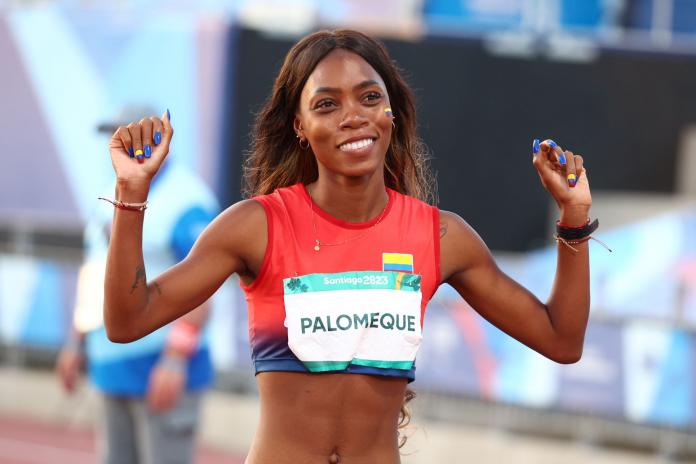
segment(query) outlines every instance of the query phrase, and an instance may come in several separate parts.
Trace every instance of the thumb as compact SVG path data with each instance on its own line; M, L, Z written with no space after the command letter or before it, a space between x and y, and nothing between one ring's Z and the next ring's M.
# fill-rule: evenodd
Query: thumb
M171 124L171 114L168 108L163 114L161 118L163 125L163 138L162 142L168 146L173 136L173 128Z

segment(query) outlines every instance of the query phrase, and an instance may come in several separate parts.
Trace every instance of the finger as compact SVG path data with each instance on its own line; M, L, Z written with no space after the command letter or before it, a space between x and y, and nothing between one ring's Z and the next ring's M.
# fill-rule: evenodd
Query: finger
M574 154L570 151L565 151L565 156L567 161L566 168L566 177L567 183L570 188L574 188L577 183L577 170L575 162L575 158Z
M539 171L540 175L544 172L552 171L561 172L563 167L558 162L555 154L548 141L540 142L535 138L532 145L533 154L536 151L533 157L533 163L536 169Z
M538 155L540 152L541 151L540 140L535 138L532 143L532 152L534 156Z
M134 123L130 123L127 127L131 137L135 157L140 164L144 161L144 154L142 140L141 128L140 124Z
M161 389L155 381L155 385L150 385L147 392L146 399L148 405L150 409L155 410L159 408L160 401L161 395ZM153 380L150 381L153 382Z
M134 151L132 142L132 138L128 129L124 126L120 126L115 133L115 137L118 137L121 141L125 150L131 158L135 158Z
M157 392L157 395L155 395L151 404L152 410L157 411L163 411L170 408L172 403L172 397L171 386L167 385L161 385Z
M551 162L555 164L556 170L563 169L567 161L561 148L556 142L550 139L548 139L541 142L541 147L542 151Z
M580 155L574 155L574 159L577 177L579 182L582 177L584 173L584 160L582 156Z
M171 387L167 389L166 393L163 397L161 402L160 407L163 410L170 409L174 404L174 400L175 396L174 392L173 387Z
M153 142L152 137L153 132L152 123L149 118L144 118L139 122L141 129L141 133L143 146L144 156L146 159L152 157L152 146Z
M156 117L151 117L150 120L152 124L153 130L153 142L155 146L159 145L162 141L162 137L163 127L162 120Z

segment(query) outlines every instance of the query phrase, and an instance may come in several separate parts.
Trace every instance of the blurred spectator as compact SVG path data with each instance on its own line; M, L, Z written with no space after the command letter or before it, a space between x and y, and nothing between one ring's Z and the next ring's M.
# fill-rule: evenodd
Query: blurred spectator
M207 317L207 303L178 320L133 343L119 344L108 341L102 321L104 273L113 211L111 205L104 203L99 206L88 222L85 233L86 259L80 271L74 317L74 332L60 353L57 364L57 373L64 390L71 393L75 390L82 364L86 361L89 379L104 400L100 426L102 462L109 464L165 463L190 463L193 459L195 431L197 426L202 392L211 383L213 372L206 339L198 337ZM150 208L146 211L143 235L143 251L150 273L158 274L185 258L200 232L217 213L217 203L209 189L191 172L169 159L151 183ZM122 112L116 124L102 124L99 131L111 134L122 121L131 121L155 114L147 108L127 107Z

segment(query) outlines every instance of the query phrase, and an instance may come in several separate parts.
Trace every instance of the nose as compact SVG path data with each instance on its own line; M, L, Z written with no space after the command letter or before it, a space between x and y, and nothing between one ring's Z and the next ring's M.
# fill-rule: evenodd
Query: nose
M353 129L363 127L369 123L368 119L360 107L352 106L348 110L344 115L343 119L340 124L340 129Z

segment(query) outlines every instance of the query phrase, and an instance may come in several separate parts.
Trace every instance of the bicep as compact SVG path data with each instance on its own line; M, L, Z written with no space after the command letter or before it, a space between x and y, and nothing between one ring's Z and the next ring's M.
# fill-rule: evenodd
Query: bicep
M440 214L448 233L441 239L442 259L443 276L445 282L449 284L484 318L507 334L538 351L543 351L547 342L553 333L553 327L545 305L530 292L499 269L486 245L474 230L459 217L451 213Z
M248 268L248 262L253 261L256 254L262 254L265 249L266 223L262 207L256 201L245 201L228 208L205 228L185 258L150 282L148 286L148 302L145 325L148 333L185 314L207 301L231 274L246 272Z

